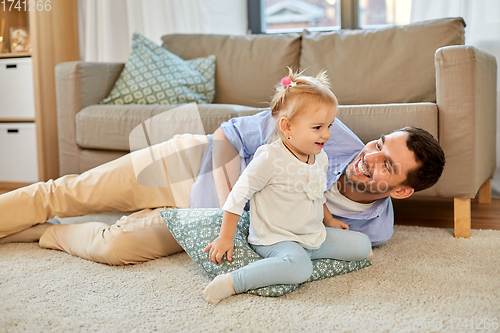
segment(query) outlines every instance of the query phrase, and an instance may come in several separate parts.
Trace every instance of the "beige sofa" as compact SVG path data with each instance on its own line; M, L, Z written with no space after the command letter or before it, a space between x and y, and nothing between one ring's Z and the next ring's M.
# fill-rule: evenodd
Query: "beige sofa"
M381 29L270 35L227 36L223 35L167 35L163 37L163 47L184 59L216 55L216 92L213 104L198 105L206 133L212 133L220 123L233 117L258 113L266 107L274 86L286 73L287 65L304 71L308 74L315 74L322 69L326 69L340 104L338 117L365 142L377 138L382 134L409 125L425 128L438 139L446 154L447 162L442 178L435 186L418 194L426 196L455 198L455 236L468 237L470 230L470 199L475 197L481 186L485 195L481 200L488 200L488 185L495 169L496 101L496 62L494 57L474 47L464 45L464 22L460 17L423 22L406 26ZM128 135L132 129L147 119L175 106L149 105L98 105L99 101L106 97L123 68L123 64L107 63L68 62L56 66L60 166L61 175L82 172L127 153L129 149ZM172 121L189 121L181 117Z

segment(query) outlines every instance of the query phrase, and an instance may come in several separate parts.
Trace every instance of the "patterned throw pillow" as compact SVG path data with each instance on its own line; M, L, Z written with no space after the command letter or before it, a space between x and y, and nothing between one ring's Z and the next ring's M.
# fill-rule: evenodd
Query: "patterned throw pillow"
M161 210L160 214L174 237L191 258L213 279L218 275L230 272L263 258L252 250L247 241L250 220L248 211L243 212L239 220L234 239L234 249L232 262L225 259L219 266L209 262L209 253L203 253L203 249L219 235L222 218L223 210L215 208L202 208L198 209L181 209ZM366 259L360 261L352 262L328 259L313 260L313 272L308 282L351 272L371 265L370 261ZM247 291L249 293L264 296L280 296L295 290L300 285L275 285Z
M108 97L102 100L99 104L161 104L168 105L193 102L200 103L212 103L215 92L215 55L204 58L199 58L186 61L166 50L135 31L132 40L132 52L125 66Z

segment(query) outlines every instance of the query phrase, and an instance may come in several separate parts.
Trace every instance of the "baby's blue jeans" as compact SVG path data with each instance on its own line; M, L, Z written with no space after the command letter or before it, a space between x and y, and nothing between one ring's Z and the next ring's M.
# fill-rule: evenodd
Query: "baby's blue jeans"
M296 242L292 241L285 241L269 245L251 245L254 250L264 259L254 262L231 273L232 280L234 287L236 293L242 293L248 290L272 285L283 284L299 284L308 280L312 274L313 268L311 260L328 258L349 261L357 261L366 258L369 254L371 250L371 243L368 237L363 233L334 228L326 228L327 235L325 240L319 248L312 250L304 248Z

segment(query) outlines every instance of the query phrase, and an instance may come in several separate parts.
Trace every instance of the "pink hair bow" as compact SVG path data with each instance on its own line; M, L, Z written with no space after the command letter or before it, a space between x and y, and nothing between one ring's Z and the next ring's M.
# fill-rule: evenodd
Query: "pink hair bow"
M292 82L292 81L288 76L281 78L281 84L286 87L290 86L292 87L296 85L296 82Z

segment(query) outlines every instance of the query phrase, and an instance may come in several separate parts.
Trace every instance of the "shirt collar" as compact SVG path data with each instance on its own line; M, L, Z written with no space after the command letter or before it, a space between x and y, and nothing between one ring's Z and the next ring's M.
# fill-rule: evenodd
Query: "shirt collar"
M386 198L377 199L375 203L371 207L364 211L357 214L347 214L335 215L335 216L347 218L352 219L366 219L366 220L378 217L380 216L386 211L387 207L390 203L391 198L390 197L386 197Z

